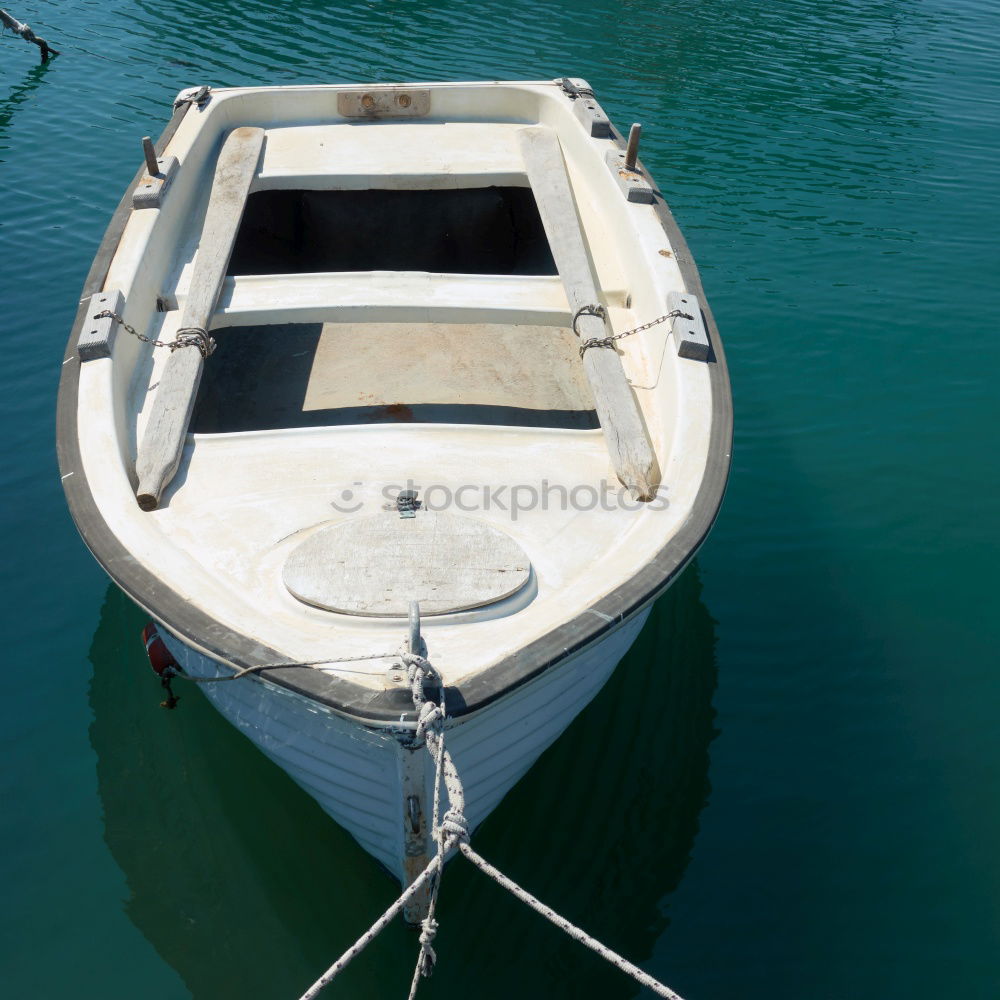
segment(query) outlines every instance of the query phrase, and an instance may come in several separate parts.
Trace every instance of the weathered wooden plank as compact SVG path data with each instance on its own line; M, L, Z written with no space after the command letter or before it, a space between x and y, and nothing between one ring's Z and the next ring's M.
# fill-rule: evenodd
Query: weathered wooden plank
M219 325L231 325L300 322L393 322L534 325L569 325L571 316L562 281L556 276L434 274L426 272L361 272L272 275L243 275L226 277L214 314ZM181 308L187 295L189 268L182 272L173 294L164 295L167 310ZM617 302L625 297L616 289Z
M528 176L556 264L563 280L570 308L574 312L586 306L600 303L558 137L546 127L528 127L520 133L522 151ZM583 364L592 387L597 411L616 473L636 499L652 500L658 483L656 459L641 413L626 378L618 353L613 349L597 347L584 352ZM576 327L582 341L606 337L611 332L599 316L586 314L579 317Z
M403 806L401 819L403 830L403 844L402 863L404 887L409 886L427 866L432 854L431 840L428 834L428 828L431 822L431 811L428 807L426 763L428 758L421 748L406 747L399 755L399 767ZM430 897L430 886L426 885L404 908L404 921L414 926L427 916ZM405 684L405 674L401 683Z
M225 276L249 189L256 172L265 133L261 128L240 127L234 130L226 140L219 157L190 287L182 313L181 328L208 329ZM157 507L163 490L173 477L178 467L201 376L204 360L197 347L187 346L173 351L166 363L152 405L152 411L137 455L136 470L138 479L137 500L143 510L152 510Z
M337 96L337 107L338 113L348 118L403 118L424 117L429 114L431 106L430 90L380 85L371 87L365 90L339 92Z

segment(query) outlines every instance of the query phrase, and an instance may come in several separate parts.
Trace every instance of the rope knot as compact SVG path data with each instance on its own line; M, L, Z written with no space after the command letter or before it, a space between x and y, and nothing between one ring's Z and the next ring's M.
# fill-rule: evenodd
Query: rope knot
M431 680L437 680L439 675L428 659L415 653L409 652L402 652L400 657L404 665L407 667L408 675L411 679L418 671L421 676Z
M421 713L420 719L426 718L423 714L427 709L428 704L433 705L440 713L440 719L444 718L443 704L444 700L444 684L440 674L426 658L414 653L404 652L400 657L407 670L407 675L415 708ZM435 685L439 690L440 709L434 702L429 702L424 692L425 685ZM424 723L419 722L416 734L418 741L431 723L429 715Z
M443 710L435 702L425 701L420 710L415 731L414 738L417 743L424 739L428 730L437 728L445 718Z
M425 978L431 977L436 961L436 953L432 946L439 926L437 921L429 915L421 923L421 931L419 939L421 951L420 958L420 974Z
M468 822L462 812L453 808L451 808L445 812L441 822L440 829L445 833L456 836L462 841L468 842L469 838Z

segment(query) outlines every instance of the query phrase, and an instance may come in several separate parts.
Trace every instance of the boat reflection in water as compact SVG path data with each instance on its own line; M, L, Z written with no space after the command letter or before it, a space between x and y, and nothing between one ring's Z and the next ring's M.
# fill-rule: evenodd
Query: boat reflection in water
M173 713L158 708L162 693L137 640L146 616L111 585L92 646L92 744L96 753L107 843L129 882L128 916L197 998L297 996L396 896L399 886L291 780L218 715L197 689L175 681L181 704ZM709 745L713 737L714 623L701 600L697 566L691 566L658 602L641 635L599 695L511 792L474 837L478 850L547 903L641 965L668 924L662 901L678 886L692 850L700 811L707 798ZM439 907L438 962L433 987L439 996L509 997L514 990L545 997L633 996L635 985L522 906L460 860L446 868ZM397 920L329 989L342 996L404 995L416 953L416 937Z

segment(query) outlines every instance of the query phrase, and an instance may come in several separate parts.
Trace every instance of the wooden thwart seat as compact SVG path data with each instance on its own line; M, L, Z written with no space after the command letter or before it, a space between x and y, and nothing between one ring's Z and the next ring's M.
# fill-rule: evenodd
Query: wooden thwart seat
M507 323L522 325L569 325L570 312L562 282L557 276L442 274L412 271L365 271L268 275L238 275L225 278L212 324L216 326L300 322L355 322ZM182 274L170 308L181 308L187 300L192 267L188 266Z

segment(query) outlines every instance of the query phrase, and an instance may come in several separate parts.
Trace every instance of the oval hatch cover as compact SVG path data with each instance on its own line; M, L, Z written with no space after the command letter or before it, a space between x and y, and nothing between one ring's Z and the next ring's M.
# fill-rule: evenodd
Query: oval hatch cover
M358 518L320 529L291 552L283 567L283 580L290 593L304 603L331 611L361 616L406 617L410 601L418 601L423 615L438 615L484 606L514 594L528 582L531 563L520 545L507 534L477 519L442 512L418 511L415 517L401 518L395 511Z

